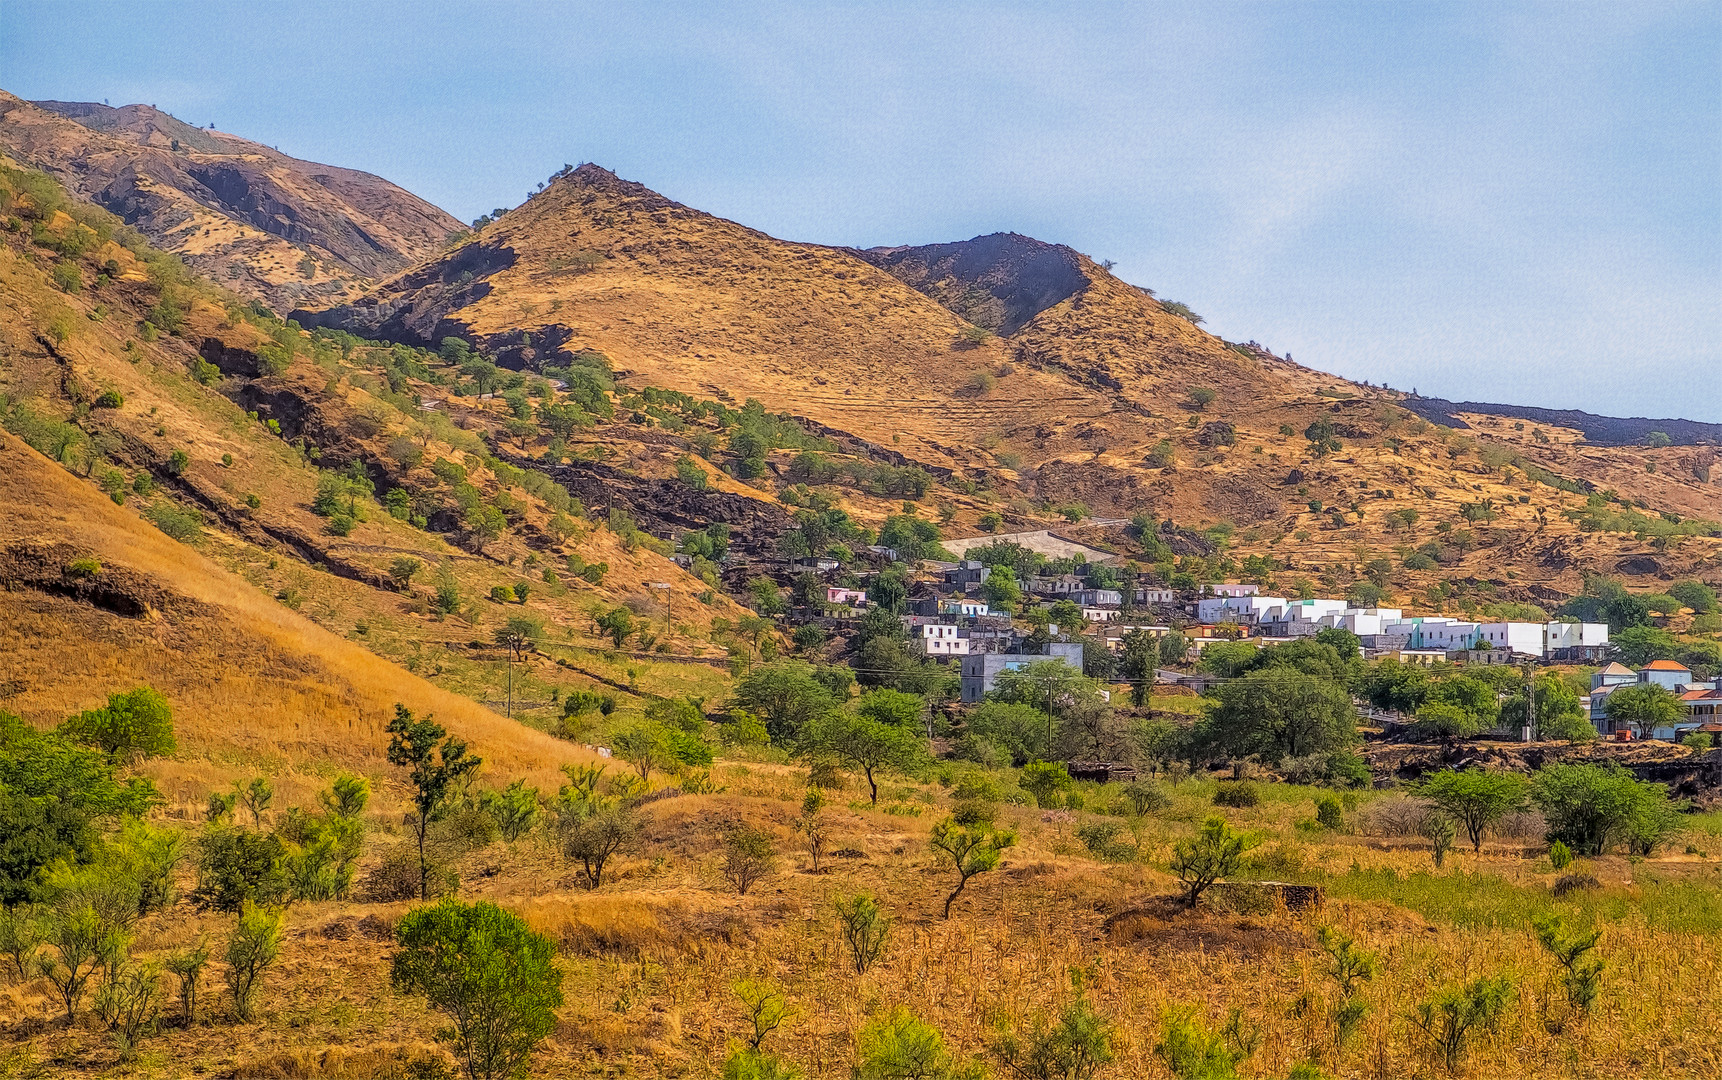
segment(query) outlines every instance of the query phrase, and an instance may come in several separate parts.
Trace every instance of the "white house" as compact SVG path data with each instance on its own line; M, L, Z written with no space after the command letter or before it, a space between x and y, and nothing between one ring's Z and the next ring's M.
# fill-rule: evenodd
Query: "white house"
M968 629L944 624L924 624L919 628L921 632L916 641L920 652L928 656L969 656L971 643Z
M1221 583L1204 585L1203 591L1217 597L1244 597L1256 595L1260 587L1254 584Z
M948 598L939 600L938 608L940 615L956 615L964 617L984 616L989 614L989 605L986 601L958 598Z
M1204 598L1198 602L1198 620L1204 624L1229 622L1253 625L1269 617L1270 613L1284 608L1286 601L1282 598L1247 595L1230 595L1220 597Z
M1174 604L1177 600L1177 594L1175 590L1168 588L1158 588L1142 587L1135 590L1134 600L1136 604Z

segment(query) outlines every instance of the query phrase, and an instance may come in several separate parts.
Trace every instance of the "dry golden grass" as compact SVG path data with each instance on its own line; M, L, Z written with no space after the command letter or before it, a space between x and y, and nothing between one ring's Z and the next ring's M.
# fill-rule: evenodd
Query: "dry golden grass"
M34 591L9 592L0 610L0 663L11 692L3 706L42 724L97 704L110 692L136 685L155 685L175 707L176 729L191 758L185 783L202 783L212 766L226 772L310 770L317 777L338 766L377 772L387 739L383 732L397 701L421 714L431 713L502 772L549 778L560 762L580 760L583 752L419 679L369 651L320 628L142 521L7 434L0 436L0 501L10 509L0 521L0 544L66 544L96 557L106 567L130 570L196 606L184 615L171 610L150 618L132 619ZM173 759L154 766L172 791L180 764Z
M1071 839L1073 825L1025 808L1000 808L1023 838L998 872L976 878L948 922L937 916L952 874L929 856L925 833L949 802L936 788L894 785L926 810L919 818L835 802L835 844L866 852L814 875L784 824L797 810L797 775L772 766L723 767L730 793L658 801L647 808L646 846L620 860L614 879L591 894L540 837L478 850L460 859L465 896L502 902L560 944L567 1002L532 1071L535 1076L711 1076L746 1024L730 984L743 977L768 979L783 989L797 1012L766 1044L819 1078L848 1077L856 1032L877 1012L902 1003L941 1029L959 1054L985 1057L1002 1024L1019 1026L1058 1010L1071 999L1070 971L1081 970L1096 1007L1115 1027L1116 1062L1101 1077L1168 1077L1154 1050L1165 1014L1189 1006L1213 1029L1235 1008L1263 1030L1260 1049L1241 1071L1248 1077L1278 1077L1310 1057L1338 1078L1392 1078L1445 1075L1405 1016L1417 1001L1463 977L1504 974L1517 995L1497 1032L1477 1039L1462 1074L1475 1077L1708 1077L1722 1066L1709 1011L1722 986L1718 930L1674 931L1618 877L1680 874L1713 891L1715 866L1665 859L1590 863L1606 885L1588 901L1554 902L1570 915L1605 914L1603 993L1592 1013L1550 1033L1564 1010L1552 963L1516 914L1478 925L1444 911L1345 898L1353 861L1410 880L1430 869L1426 850L1297 828L1313 807L1308 789L1276 788L1260 807L1222 813L1271 844L1295 845L1326 870L1331 899L1309 915L1160 912L1105 930L1108 919L1172 890L1162 848L1208 811L1212 784L1187 782L1155 824L1147 864L1098 864ZM198 1068L245 1077L339 1077L374 1053L378 1062L428 1049L440 1019L386 989L387 945L375 939L407 906L334 903L294 906L283 968L268 981L260 1022L235 1027L212 992L209 1024L146 1039L138 1066L115 1069L101 1032L26 1022L33 1053L58 1075L180 1075ZM1361 991L1372 1010L1352 1042L1336 1049L1329 1012L1335 996L1313 936L1316 925L1336 925L1383 956L1383 972ZM1547 877L1511 841L1459 856L1432 879L1461 890L1479 879L1517 890L1529 909L1547 906ZM837 931L833 900L861 889L875 892L898 922L883 961L865 975L854 974ZM722 831L742 821L778 832L781 868L742 898L715 871ZM138 947L148 956L225 932L225 919L194 916L183 906L147 922ZM49 1007L35 985L5 992L15 1016L42 1017ZM762 785L751 796L733 793L744 782Z

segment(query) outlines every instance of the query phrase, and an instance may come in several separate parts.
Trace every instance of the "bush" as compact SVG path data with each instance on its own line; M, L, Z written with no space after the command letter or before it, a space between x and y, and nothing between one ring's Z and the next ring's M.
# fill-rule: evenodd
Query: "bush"
M1260 791L1255 784L1247 782L1222 782L1216 789L1213 799L1214 805L1236 808L1245 808L1258 806L1261 800Z
M862 1028L857 1037L857 1062L852 1070L852 1080L953 1080L973 1074L961 1069L950 1055L939 1032L900 1005L878 1015Z
M362 884L359 894L368 902L385 903L416 899L420 896L420 864L413 844L399 843L388 849L382 860L369 871ZM458 878L442 863L433 861L428 868L429 893L435 897L452 893L458 885Z
M96 747L122 761L135 753L146 757L170 754L175 748L171 709L159 693L147 686L124 693L110 695L105 707L76 715L63 722L58 729L62 735L72 741Z
M1430 1040L1449 1073L1456 1073L1470 1039L1480 1031L1494 1031L1513 996L1513 990L1505 977L1481 977L1467 984L1443 990L1417 1006L1411 1016L1412 1024Z
M1563 871L1572 863L1574 856L1570 847L1559 839L1550 844L1549 855L1551 864L1556 871Z
M242 1021L251 1020L264 973L279 960L282 937L282 918L279 913L259 908L247 901L241 912L235 931L229 941L226 954L228 966L227 980L236 1015Z
M199 843L197 885L190 897L200 908L239 913L248 903L269 906L285 903L291 893L291 883L285 868L286 848L279 836L229 826L215 826L210 829Z
M1324 795L1317 798L1316 803L1316 821L1325 828L1337 830L1343 827L1343 815L1340 800L1330 795Z
M775 846L772 836L762 830L743 826L729 833L724 840L725 857L722 867L723 876L740 894L745 895L756 882L774 870L777 864Z
M836 900L836 907L842 927L842 932L857 974L864 974L881 956L890 936L891 920L871 894L861 893L851 898Z
M521 918L485 901L468 905L447 898L435 906L415 909L403 918L395 931L399 950L392 960L391 983L397 991L425 994L431 1006L449 1015L453 1025L438 1035L452 1044L472 1080L524 1075L533 1049L556 1028L555 1010L563 1005L562 974L554 965L555 948L550 939L531 930Z
M156 502L145 512L145 517L163 533L176 540L190 544L198 542L202 536L203 519L200 512L192 508L182 508L164 499Z
M1117 821L1097 821L1080 826L1077 830L1077 836L1089 852L1100 859L1118 861L1130 859L1134 854L1133 849L1118 840L1122 827Z

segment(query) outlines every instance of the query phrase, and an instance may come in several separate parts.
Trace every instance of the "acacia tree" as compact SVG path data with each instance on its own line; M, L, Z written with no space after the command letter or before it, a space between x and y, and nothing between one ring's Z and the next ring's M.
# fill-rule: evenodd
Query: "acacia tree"
M391 764L410 769L409 780L414 789L414 816L412 821L417 844L420 878L420 899L427 899L429 871L425 848L429 825L443 816L460 781L479 767L482 759L468 754L466 742L453 737L446 737L446 730L428 717L419 720L404 705L396 703L396 715L387 728L391 738L386 757Z
M1604 702L1604 710L1609 719L1618 725L1633 724L1647 737L1658 727L1671 726L1684 718L1685 712L1680 700L1668 689L1652 682L1621 687L1610 692Z
M1220 879L1235 873L1246 844L1245 838L1235 834L1228 824L1217 816L1207 819L1198 837L1175 844L1171 868L1184 884L1186 891L1185 904L1193 908L1202 893Z
M957 887L947 896L942 916L948 920L952 904L966 887L967 881L978 874L995 870L999 864L1003 850L1015 845L1016 837L1013 832L983 826L972 828L959 825L953 817L947 817L934 825L929 842L934 850L949 858L959 876Z
M555 947L550 939L531 930L521 918L485 901L467 905L448 897L433 907L415 909L402 919L395 934L400 948L392 962L391 981L396 991L423 993L433 1007L448 1014L454 1024L438 1036L452 1043L468 1077L475 1080L523 1075L532 1050L556 1028L555 1010L563 1004L561 972L554 965Z
M863 772L869 786L871 804L877 805L878 795L877 773L888 770L908 771L927 757L920 735L915 731L845 711L835 711L814 722L805 733L803 744L809 754L825 753L835 755Z
M1335 683L1282 664L1251 672L1224 685L1220 692L1221 705L1214 715L1213 729L1223 749L1235 756L1257 755L1271 762L1341 749L1356 741L1356 715L1348 691Z
M1508 813L1520 808L1525 801L1528 786L1524 778L1512 773L1494 773L1477 770L1443 770L1416 787L1416 793L1432 802L1441 813L1464 827L1475 851L1480 851L1481 840L1486 831Z

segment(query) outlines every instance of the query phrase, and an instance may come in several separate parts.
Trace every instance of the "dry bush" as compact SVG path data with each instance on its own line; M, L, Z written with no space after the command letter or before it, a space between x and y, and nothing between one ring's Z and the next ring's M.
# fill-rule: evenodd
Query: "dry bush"
M367 902L384 903L418 899L420 894L420 869L416 847L409 843L399 843L388 849L383 858L365 875L358 889L359 896ZM459 875L433 858L429 864L428 891L432 898L453 893L459 888Z
M1423 827L1432 807L1423 800L1402 796L1390 796L1371 803L1364 807L1357 816L1357 829L1361 835L1383 837L1415 837L1423 835Z
M694 909L684 902L660 902L635 896L596 895L563 897L541 897L521 905L517 911L533 929L555 940L564 956L636 960L643 956L698 952L704 943L716 941L732 944L748 941L750 929L742 914L729 908Z
M284 1051L239 1065L230 1075L236 1080L446 1080L456 1075L448 1058L439 1050L426 1047L386 1047L366 1050L327 1049L320 1051Z
M1506 839L1529 840L1540 840L1547 834L1547 823L1541 812L1536 810L1522 810L1503 816L1491 830L1495 836Z

